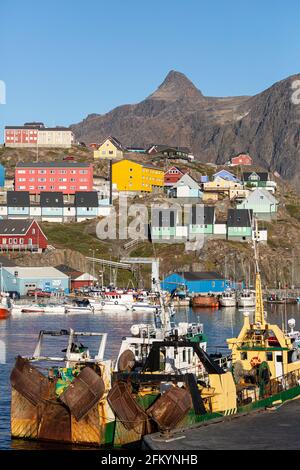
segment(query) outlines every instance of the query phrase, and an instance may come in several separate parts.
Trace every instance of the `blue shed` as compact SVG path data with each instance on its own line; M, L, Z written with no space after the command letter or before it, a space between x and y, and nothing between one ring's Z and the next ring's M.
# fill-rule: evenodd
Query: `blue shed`
M54 292L69 293L69 277L65 274L52 267L47 266L43 267L24 267L18 266L8 267L6 266L2 268L2 276L1 283L3 282L2 288L8 292L18 292L21 296L26 295L28 290L35 289L42 289L43 291Z
M230 281L225 279L220 275L214 272L184 272L180 273L174 273L168 276L162 281L161 285L162 289L167 291L171 293L179 286L185 286L189 294L195 293L206 294L209 292L218 293L222 293L226 288L231 287Z
M0 166L0 187L3 188L4 188L5 184L5 168L1 163Z

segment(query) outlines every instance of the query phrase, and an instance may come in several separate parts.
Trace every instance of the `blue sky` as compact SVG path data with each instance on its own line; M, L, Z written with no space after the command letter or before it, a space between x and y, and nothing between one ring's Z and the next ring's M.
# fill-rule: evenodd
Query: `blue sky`
M300 5L299 0L212 0L208 1L196 0L84 0L53 0L46 2L35 0L0 0L0 79L6 82L6 105L0 105L0 143L4 124L22 124L26 121L43 121L49 125L68 125L79 121L91 112L104 113L118 105L138 102L151 93L163 80L169 70L174 69L185 73L205 95L214 96L245 95L258 93L275 82L299 71L300 31L299 25Z

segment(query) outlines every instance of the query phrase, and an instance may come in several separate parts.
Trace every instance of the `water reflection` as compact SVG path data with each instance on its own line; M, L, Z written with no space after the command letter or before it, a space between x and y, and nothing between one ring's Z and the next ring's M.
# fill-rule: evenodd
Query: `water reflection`
M114 313L61 315L27 314L15 316L0 322L0 340L5 342L7 351L6 364L0 366L0 449L28 449L57 448L57 445L35 443L18 440L11 442L10 435L10 394L9 375L12 368L17 354L26 355L32 355L36 343L38 334L41 329L50 330L56 330L72 328L76 331L84 331L107 332L108 336L105 357L115 359L118 353L122 337L129 334L130 327L134 323L152 323L152 315L148 313L124 312L120 314ZM195 309L183 308L177 310L176 317L178 321L202 322L204 326L204 330L208 338L208 351L214 352L221 347L226 347L226 338L234 337L239 332L243 322L243 312L232 308L214 309ZM284 318L284 305L271 305L267 307L268 313L268 322L281 325ZM52 354L59 355L65 346L64 338L50 338L45 346L49 347ZM287 305L287 318L295 317L297 326L300 330L300 305Z

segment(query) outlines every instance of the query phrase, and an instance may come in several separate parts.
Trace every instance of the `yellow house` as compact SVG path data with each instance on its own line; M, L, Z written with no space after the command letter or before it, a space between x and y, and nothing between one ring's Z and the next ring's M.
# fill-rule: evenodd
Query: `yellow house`
M116 187L118 191L138 191L151 192L154 187L164 187L164 171L153 166L139 163L126 159L116 162L112 166L112 184Z
M120 142L114 137L110 136L99 146L98 150L94 150L94 159L122 159L124 155L124 151L126 150Z
M243 189L243 185L235 181L232 181L226 180L220 177L216 177L213 181L206 183L203 184L203 190L205 191L220 192L228 192L234 190L241 190Z

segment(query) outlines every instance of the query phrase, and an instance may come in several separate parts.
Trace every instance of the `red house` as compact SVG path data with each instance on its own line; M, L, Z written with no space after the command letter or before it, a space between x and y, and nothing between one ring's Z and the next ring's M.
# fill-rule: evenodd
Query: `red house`
M97 278L86 272L84 273L73 268L67 265L62 264L57 266L56 265L56 269L69 276L70 280L70 288L73 292L74 289L79 289L85 287L89 287L93 286L97 282Z
M174 166L172 166L164 175L164 186L168 186L172 187L173 185L179 181L179 180L184 174L178 167Z
M231 162L230 160L232 166L240 165L247 166L251 166L253 163L252 157L250 155L243 153L241 153L236 156L231 158Z
M76 191L93 191L93 168L91 164L68 161L60 162L18 163L15 169L15 191L29 191L30 194L39 194L43 191L54 192L61 192L64 194L75 194Z
M32 219L9 219L5 220L0 220L0 247L1 251L9 251L13 250L20 251L29 251L42 252L47 248L48 244L47 238L36 221Z

